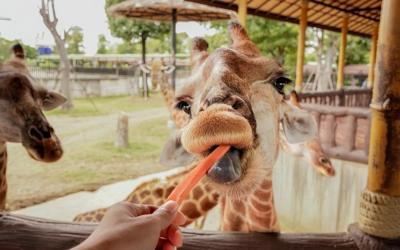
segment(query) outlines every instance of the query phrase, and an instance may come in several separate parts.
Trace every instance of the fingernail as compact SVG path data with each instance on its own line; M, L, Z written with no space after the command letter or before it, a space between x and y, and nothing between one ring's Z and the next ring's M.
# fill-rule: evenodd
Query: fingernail
M171 212L175 212L178 208L178 204L174 201L168 201L163 205L161 206Z

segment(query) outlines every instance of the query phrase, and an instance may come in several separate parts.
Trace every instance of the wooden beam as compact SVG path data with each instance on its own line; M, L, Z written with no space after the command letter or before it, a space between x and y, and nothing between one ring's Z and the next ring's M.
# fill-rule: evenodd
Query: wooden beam
M400 104L400 46L397 45L400 40L400 1L396 0L384 0L382 4L382 13L379 31L378 46L375 73L376 76L374 82L372 103L371 101L372 115L369 162L368 181L367 188L372 191L388 195L396 196L400 195L400 118L399 114Z
M358 228L357 224L351 224L347 233L343 232L337 233L312 233L290 234L260 233L249 233L218 231L211 231L193 230L182 228L183 236L183 245L180 250L208 249L212 250L245 249L263 250L267 249L304 250L329 250L339 249L343 250L366 249L393 249L400 244L400 240L386 240L369 236L364 233ZM48 220L18 215L13 215L9 213L0 211L0 245L2 250L17 250L21 249L28 250L67 250L79 244L91 234L95 228L97 224L93 223L73 223Z
M367 85L368 88L372 88L373 86L374 76L374 72L376 57L377 46L378 32L379 23L374 23L374 24L371 42L370 57L370 62L368 78Z
M372 101L370 106L372 111L370 142L368 168L367 189L362 192L360 202L360 213L359 218L360 228L368 234L385 238L400 238L400 217L397 215L400 210L400 120L399 112L400 108L400 47L397 42L400 40L400 1L396 0L383 0L382 5L381 20L379 30L378 45Z
M344 84L344 68L345 64L346 46L347 41L348 23L348 14L344 12L343 17L341 35L341 40L339 56L337 81L336 89L342 89Z
M246 28L246 24L247 8L247 0L239 0L238 3L238 10L239 22L241 23L244 28Z
M305 48L306 29L307 25L307 16L308 4L308 0L301 0L301 7L300 14L299 29L298 44L297 55L296 72L296 76L295 89L298 93L302 91L303 77L304 52Z

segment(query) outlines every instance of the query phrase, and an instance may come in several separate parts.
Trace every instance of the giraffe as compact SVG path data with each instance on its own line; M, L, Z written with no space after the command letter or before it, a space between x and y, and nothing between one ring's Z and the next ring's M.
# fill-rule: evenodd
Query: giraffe
M284 135L282 128L280 128L280 142L281 148L287 152L304 160L310 162L316 172L324 176L332 177L335 175L335 171L330 161L330 159L324 152L320 144L316 138L306 142L302 143L292 144L287 141ZM293 105L301 109L298 100L298 96L296 91L292 90L290 94L289 102Z
M258 48L249 38L244 28L236 21L229 21L228 28L232 42L230 48L219 48L212 52L207 52L208 44L203 38L193 38L191 58L192 72L175 96L176 107L186 112L189 116L189 122L184 128L175 132L167 142L161 155L161 163L167 165L181 165L186 159L187 163L193 162L193 155L199 160L203 159L218 145L230 145L231 149L211 168L203 179L214 190L218 192L221 206L221 230L252 232L280 232L274 206L272 188L272 169L279 153L279 127L282 126L282 132L289 143L301 143L314 139L317 131L316 122L309 113L294 106L284 100L283 88L290 80L284 77L284 69L277 61L263 57Z
M152 89L156 89L159 84L165 102L167 107L170 114L170 116L174 123L176 128L181 129L186 125L188 121L187 116L188 116L184 111L178 110L174 108L174 101L175 91L172 87L168 80L168 74L172 73L175 69L175 67L169 67L164 65L162 58L158 59L153 58L151 62L151 66L147 68L147 65L141 65L142 70L147 73L150 73L152 85Z
M152 204L156 205L163 204L167 199L170 193L176 186L186 175L188 171L183 171L167 178L171 181L156 182L155 180L146 182L134 189L125 201L142 204ZM320 145L316 139L307 142L294 144L288 143L282 131L280 131L280 144L282 149L291 154L301 158L311 163L315 170L322 175L332 177L335 173L329 159L322 150ZM213 199L207 197L211 192L206 182L202 181L190 193L188 199L190 202L183 203L180 207L180 211L186 215L187 219L187 225L205 215L217 204L218 195L214 192L211 193ZM188 122L188 114L181 110L175 109L174 104L175 90L169 85L167 74L172 70L163 64L161 60L154 59L150 68L144 68L149 71L147 73L157 70L160 72L151 75L155 76L159 79L152 79L152 83L157 83L152 87L157 88L157 84L159 84L171 116L179 129L183 128ZM93 210L76 216L72 221L91 222L100 222L109 208L103 208L101 209ZM297 101L297 93L295 98L291 97L289 102L299 108L300 107ZM157 189L171 190L168 192L153 192ZM194 197L198 198L197 204L192 198ZM201 228L205 217L198 227ZM207 198L202 198L203 194ZM163 70L169 70L164 73Z
M25 54L23 48L20 44L16 44L11 47L13 54L13 58L3 63L0 61L0 209L5 209L6 202L7 186L6 172L7 157L6 142L21 142L31 157L36 160L46 162L52 162L56 161L62 157L63 151L60 142L51 126L46 119L41 110L51 110L62 104L66 99L61 95L55 92L48 90L42 86L29 74L25 60Z

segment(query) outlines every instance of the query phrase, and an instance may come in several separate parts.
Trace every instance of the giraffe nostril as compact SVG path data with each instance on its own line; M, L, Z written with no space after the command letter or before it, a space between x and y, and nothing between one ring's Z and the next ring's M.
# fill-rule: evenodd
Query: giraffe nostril
M34 140L40 142L42 141L43 137L39 130L35 127L37 126L31 126L29 129L28 135Z
M320 156L319 161L321 164L325 164L329 162L326 158L322 157L321 158Z

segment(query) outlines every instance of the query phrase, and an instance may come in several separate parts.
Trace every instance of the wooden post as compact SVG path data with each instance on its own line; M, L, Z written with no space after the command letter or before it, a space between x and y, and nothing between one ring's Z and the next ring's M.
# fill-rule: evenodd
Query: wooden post
M378 23L374 23L374 25L373 29L370 53L370 62L367 86L368 88L372 88L374 79L374 72L376 57L377 44L378 34L378 27L379 27Z
M326 131L329 131L326 136L326 140L327 146L328 148L332 148L336 147L336 142L335 138L336 134L335 133L337 124L335 115L329 114L327 115L326 116Z
M175 90L176 72L176 32L177 14L177 10L174 8L172 11L172 42L171 59L172 63L171 63L174 68L171 75L171 84L173 89Z
M354 115L350 115L348 116L347 117L346 126L345 137L346 139L343 146L345 150L349 152L355 149L355 144L357 128L357 119Z
M307 21L308 0L301 0L301 10L299 23L299 27L298 46L297 53L296 74L296 78L295 89L298 93L302 91L303 73L304 56L305 44Z
M128 136L128 116L124 113L126 112L121 112L121 113L118 118L115 145L116 148L124 148L128 147L129 143Z
M348 15L349 14L345 13L343 15L343 19L341 33L341 40L339 56L338 67L337 82L336 89L342 89L344 84L344 67L345 63L346 47L347 40L348 24Z
M400 118L399 114L400 104L400 46L397 45L400 40L400 1L396 0L384 0L382 3L378 43L377 57L375 71L375 76L373 90L373 97L371 102L372 114L370 142L369 156L367 189L363 191L361 196L360 215L359 221L360 227L363 231L369 234L385 238L395 238L400 237L400 152Z
M247 8L247 0L239 0L238 3L238 11L239 21L244 28L246 28L246 24Z

